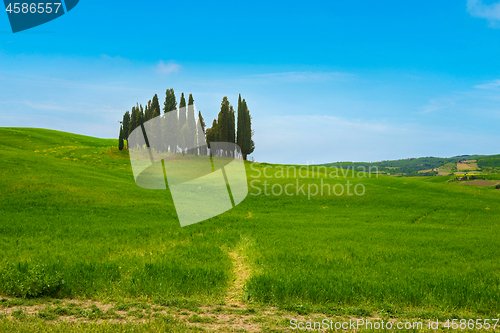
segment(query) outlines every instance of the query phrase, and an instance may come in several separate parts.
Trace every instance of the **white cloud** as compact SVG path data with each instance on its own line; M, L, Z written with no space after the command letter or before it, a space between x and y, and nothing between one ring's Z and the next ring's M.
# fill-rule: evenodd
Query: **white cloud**
M124 62L129 62L129 60L118 55L119 56L112 56L105 54L101 54L100 57L103 60L112 60Z
M487 19L491 26L497 26L497 24L500 20L500 2L489 4L483 4L481 0L467 0L467 10L471 16L481 18Z
M179 71L181 66L180 65L175 63L176 62L169 61L171 62L166 63L162 60L161 59L156 67L157 71L162 74L166 74L175 73Z
M456 104L454 100L450 98L436 98L429 100L428 104L420 108L421 113L426 113L433 112L448 108L455 105Z
M496 79L498 80L495 80L486 84L478 85L474 86L474 88L481 89L493 89L500 88L500 80Z
M426 105L417 109L424 114L447 109L456 115L461 112L465 115L468 113L473 112L479 115L479 113L484 114L498 113L498 112L500 97L500 78L489 82L473 86L473 89L462 91L456 91L445 96L430 99Z
M34 109L41 110L53 110L62 111L67 110L64 108L59 106L52 102L40 103L33 103L29 101L25 101L24 103Z
M259 81L268 81L292 83L301 82L320 82L336 80L343 80L353 75L339 72L316 72L304 71L302 72L293 72L271 73L251 75L246 77L252 79L256 79Z

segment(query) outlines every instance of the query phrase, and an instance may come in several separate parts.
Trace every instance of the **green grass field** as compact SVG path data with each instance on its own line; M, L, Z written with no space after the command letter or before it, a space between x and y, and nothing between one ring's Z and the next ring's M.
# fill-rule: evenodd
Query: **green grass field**
M243 303L271 306L293 313L312 312L318 313L363 316L375 313L395 317L449 317L461 314L479 318L498 318L500 311L500 209L500 192L491 187L462 186L445 182L451 177L394 177L359 174L333 177L327 175L337 169L308 170L306 178L278 173L283 166L264 164L246 164L250 187L248 197L234 209L203 222L180 228L169 190L146 190L135 185L127 151L117 150L117 140L99 139L50 130L19 128L0 128L0 217L0 295L22 298L69 298L118 301L136 299L154 303L187 301L202 305L224 304L238 277L238 266L244 265L246 273L238 297ZM364 185L365 195L307 195L308 184L313 189L322 182L330 186L340 183L345 189L347 183ZM264 195L264 181L268 182L267 193L290 184L291 195ZM296 193L296 184L304 185L306 194ZM236 251L245 261L233 258Z

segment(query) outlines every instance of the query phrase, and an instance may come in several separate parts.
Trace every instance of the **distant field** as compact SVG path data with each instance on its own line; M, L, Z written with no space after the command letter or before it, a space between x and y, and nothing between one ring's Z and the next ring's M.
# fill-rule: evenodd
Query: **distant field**
M457 168L459 171L468 170L474 170L478 169L478 167L477 163L457 163Z
M451 163L447 163L442 166L438 168L438 175L441 176L446 176L451 174L452 172L453 174L454 168L457 166L455 165L457 164L449 162Z
M480 171L462 171L458 172L454 172L455 175L466 175L464 174L471 175L475 175L484 174L484 172Z
M361 174L332 177L326 176L339 170L332 168L314 169L310 166L304 178L278 174L282 166L246 163L250 188L248 197L234 209L203 222L180 228L169 191L142 189L135 185L127 152L116 150L116 140L106 140L40 129L0 128L1 193L0 198L0 294L18 297L90 298L100 300L136 299L166 303L182 300L193 300L199 305L219 305L235 299L246 304L262 304L297 313L312 311L349 316L376 314L383 316L452 316L457 313L490 318L500 314L500 278L497 259L500 246L500 190L445 183L451 177L376 177L358 178ZM265 195L265 181L268 191L291 184L315 187L322 182L328 185L362 184L366 191L364 195L295 195ZM453 168L448 164L440 173L450 172Z

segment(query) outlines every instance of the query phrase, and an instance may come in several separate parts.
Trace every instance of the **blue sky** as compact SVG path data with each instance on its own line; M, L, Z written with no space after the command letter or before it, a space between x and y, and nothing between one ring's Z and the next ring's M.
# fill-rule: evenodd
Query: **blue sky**
M0 126L24 126L49 128L101 137L117 137L120 120L124 112L137 103L146 103L156 92L163 101L165 89L173 87L177 95L193 93L196 105L209 124L216 117L223 96L228 96L234 106L239 92L246 99L253 118L256 147L254 160L279 163L319 163L350 160L369 161L425 156L449 156L465 154L500 154L500 4L496 1L332 1L286 2L256 1L241 3L218 1L151 2L82 1L72 11L53 21L26 31L12 34L6 13L0 15Z

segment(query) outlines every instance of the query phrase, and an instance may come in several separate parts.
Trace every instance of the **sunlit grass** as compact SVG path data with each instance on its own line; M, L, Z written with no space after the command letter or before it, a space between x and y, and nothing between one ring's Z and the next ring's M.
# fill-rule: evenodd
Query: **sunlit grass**
M280 167L264 164L246 165L250 183L255 180L247 198L234 209L211 219L181 229L168 190L146 190L135 185L127 152L116 150L116 140L105 140L46 130L0 128L0 182L2 190L0 197L0 293L22 297L54 296L59 297L195 297L210 303L221 299L232 281L232 264L227 251L246 239L250 244L246 251L252 271L245 288L247 300L290 307L300 304L315 306L344 305L399 308L415 306L426 306L451 311L455 309L470 309L474 311L500 311L500 265L497 252L500 247L498 191L491 188L467 187L444 182L450 177L393 178L385 176L358 178L356 174L332 178L323 172L306 178L276 175ZM365 195L296 195L295 184L320 184L321 180L326 184L364 184ZM264 180L270 185L294 183L293 195L264 195ZM272 177L266 178L262 172L264 167ZM263 192L256 197L256 186Z

